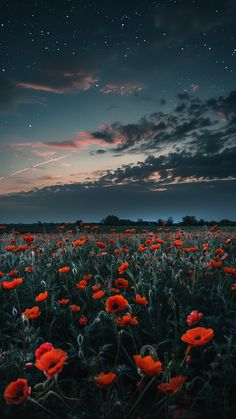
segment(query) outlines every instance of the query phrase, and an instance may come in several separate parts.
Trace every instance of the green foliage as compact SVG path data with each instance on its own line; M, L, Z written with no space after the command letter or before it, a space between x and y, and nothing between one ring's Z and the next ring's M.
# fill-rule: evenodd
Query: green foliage
M0 260L1 266L0 285L0 372L1 376L0 391L2 396L8 383L24 377L32 389L30 397L18 405L7 405L3 397L0 402L0 417L48 419L52 417L74 419L100 418L105 419L134 419L138 417L149 419L173 419L178 417L207 418L218 417L223 419L235 417L236 357L236 312L234 292L236 259L235 235L230 230L225 231L215 228L208 230L169 229L164 227L156 233L100 233L95 230L88 234L84 231L80 233L60 232L32 236L32 240L29 244L23 235L5 234L1 236ZM35 351L46 341L68 353L68 358L62 370L51 379L47 379L42 371L35 367ZM202 346L193 346L189 354L185 353L188 345L180 339L187 330L200 326L214 331L214 338ZM149 355L163 364L163 371L153 377L139 371L132 356L138 354ZM128 306L122 312L112 313L107 308L107 300L117 292L116 280L122 277L128 281L128 286L118 291L128 302ZM162 393L158 386L179 375L186 377L184 385L175 393ZM99 389L94 380L101 372L117 374L113 384ZM35 306L39 307L40 315L29 319L21 315L25 310ZM119 325L119 318L128 313L137 320L137 324ZM194 309L204 315L195 323L188 325L186 319ZM10 283L15 278L22 278L23 282L14 288L6 290L4 283ZM92 298L99 288L106 293L100 300ZM36 296L47 291L48 295L44 301L35 301ZM125 261L129 266L121 273L117 270ZM146 298L141 305L136 302L136 295ZM68 272L58 272L61 267L69 267ZM78 289L81 281L85 281L85 288ZM7 245L14 245L14 250L7 250ZM78 311L72 311L71 305L79 307ZM151 248L160 241L160 248ZM59 303L64 299L69 299L68 303ZM232 268L231 272L226 272L225 267Z

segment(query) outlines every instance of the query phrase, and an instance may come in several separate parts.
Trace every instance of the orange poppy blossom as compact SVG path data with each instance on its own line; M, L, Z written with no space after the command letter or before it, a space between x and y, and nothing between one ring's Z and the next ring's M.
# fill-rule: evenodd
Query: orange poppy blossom
M75 240L73 243L73 246L76 247L78 247L84 245L86 242L86 240L78 239L79 240Z
M13 252L15 250L15 246L13 245L7 245L5 248L5 250L9 252Z
M65 266L63 267L58 269L58 272L63 273L69 272L71 269L69 266Z
M77 283L76 284L76 288L80 290L84 290L87 286L88 284L86 280L83 279L81 280Z
M104 249L106 247L106 243L99 241L97 242L96 243L97 247L102 248L100 249Z
M48 297L48 291L44 291L46 292L43 292L39 294L35 297L35 301L38 302L45 301Z
M189 247L187 248L182 248L183 251L187 253L191 252L195 252L199 250L199 248L197 247Z
M69 304L69 299L68 298L65 298L58 300L58 303L61 305L65 305Z
M105 291L104 290L100 290L96 292L92 295L92 297L95 301L96 300L102 299L105 295Z
M47 351L41 355L39 359L36 360L35 364L36 368L37 368L42 371L47 378L50 379L54 376L62 371L64 364L68 358L68 356L66 352L60 349L56 349L54 348L52 349Z
M127 325L137 325L138 323L137 317L133 317L129 312L121 317L117 317L116 320L116 321L120 327L123 327Z
M72 312L78 312L82 309L81 308L79 305L73 304L69 306L71 307L70 308Z
M117 379L117 374L112 372L107 373L101 372L100 371L99 375L94 377L94 381L97 387L101 388L105 388L113 384Z
M137 251L138 249L138 252L142 252L148 249L148 247L142 244L138 247Z
M150 250L153 251L158 250L160 247L160 243L156 243L158 244L154 244L150 246Z
M163 369L163 364L159 361L155 361L152 356L148 355L148 356L143 357L139 355L134 355L133 357L135 361L137 368L138 368L144 373L149 376L154 376L159 374Z
M93 277L93 275L91 274L85 274L82 279L86 281L88 281L92 279Z
M22 314L23 315L29 319L33 319L39 317L41 313L38 306L35 306L31 308L25 310Z
M214 259L213 259L209 262L207 262L207 266L209 267L213 267L218 268L222 266L222 261L218 261Z
M101 284L98 284L94 285L91 287L94 292L96 292L100 290L101 286Z
M8 271L8 276L14 276L18 275L18 269L12 269L9 273Z
M19 378L15 381L13 381L9 383L4 392L3 396L7 404L18 405L22 403L23 401L27 399L31 392L31 388L28 384L27 380L22 378Z
M180 240L175 240L173 243L174 246L177 247L182 247L183 246L183 242Z
M190 329L186 331L186 333L182 335L181 340L187 343L191 346L201 346L205 345L214 337L214 333L213 329L209 328L207 329L203 327L195 327L197 328ZM187 352L190 349L188 348Z
M5 281L1 282L0 286L1 285L4 289L14 289L18 287L23 281L23 279L21 278L15 278L11 281Z
M128 305L128 301L122 296L120 295L110 296L106 301L105 308L108 313L110 312L115 313L123 311Z
M120 290L116 288L112 287L111 289L110 287L110 293L115 294L119 294L120 292Z
M140 294L136 294L135 298L135 302L140 305L147 305L148 303L148 299L147 301L146 297L141 297Z
M117 278L115 281L115 287L119 289L124 289L128 287L128 280L127 280L123 278Z
M169 392L174 394L178 392L182 387L185 381L186 381L186 377L181 375L179 375L170 379L170 382L164 382L157 386L158 390L162 393L167 393Z
M36 359L40 359L43 354L54 349L53 345L51 343L47 342L44 343L39 346L40 347L36 349L35 354Z
M125 272L126 268L127 270L129 266L128 262L123 262L118 268L118 273L121 275Z

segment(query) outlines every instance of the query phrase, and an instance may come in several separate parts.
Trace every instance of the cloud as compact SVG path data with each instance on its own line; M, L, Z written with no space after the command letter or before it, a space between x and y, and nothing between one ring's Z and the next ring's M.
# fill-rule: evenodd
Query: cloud
M79 72L67 72L60 74L58 74L56 80L51 77L47 75L47 77L44 83L24 82L19 82L15 85L19 88L52 93L59 94L63 94L73 92L78 90L87 91L97 83L98 79L89 74L85 73L81 71Z
M19 222L18 214L22 213L21 222L51 221L58 222L65 219L65 213L69 220L75 220L79 218L92 221L99 221L107 215L113 213L122 218L142 218L155 220L172 216L179 218L188 213L208 219L235 218L234 210L236 203L235 189L236 185L235 181L228 182L220 181L216 184L212 183L178 184L160 188L168 190L151 190L141 184L111 185L103 188L94 182L91 187L78 183L52 186L23 193L13 194L6 196L0 196L1 214L1 222ZM96 212L94 212L94 202L96 202Z
M126 95L130 95L142 91L144 87L141 83L129 82L122 83L110 82L100 89L101 92L105 94L109 94L114 93L121 95L121 96Z
M101 124L96 130L91 132L85 131L77 131L72 138L61 141L44 141L17 143L10 144L9 148L18 150L26 148L40 149L43 148L78 151L86 149L92 146L99 146L98 151L92 151L92 154L101 154L105 152L110 152L116 155L134 153L141 154L139 153L161 152L167 149L179 150L183 149L201 152L206 154L221 152L224 148L233 146L236 136L236 91L231 91L228 95L210 99L204 101L188 93L184 92L177 95L179 101L173 110L168 112L157 111L147 116L140 118L137 122L125 124L120 122L106 123ZM35 150L35 155L39 152Z

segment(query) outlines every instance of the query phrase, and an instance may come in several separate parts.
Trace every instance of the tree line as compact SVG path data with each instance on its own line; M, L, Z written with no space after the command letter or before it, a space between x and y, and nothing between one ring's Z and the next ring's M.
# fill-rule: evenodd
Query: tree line
M120 218L115 215L107 215L99 224L105 225L124 226L128 225L137 226L145 225L164 226L180 225L189 226L205 226L203 225L211 226L216 225L223 226L221 225L228 226L235 226L236 222L228 219L223 219L219 221L213 220L205 220L202 218L198 220L195 216L191 216L189 215L183 216L181 222L174 222L174 218L170 217L166 219L159 218L155 221L149 221L141 219L141 218L136 221L128 219L124 219Z

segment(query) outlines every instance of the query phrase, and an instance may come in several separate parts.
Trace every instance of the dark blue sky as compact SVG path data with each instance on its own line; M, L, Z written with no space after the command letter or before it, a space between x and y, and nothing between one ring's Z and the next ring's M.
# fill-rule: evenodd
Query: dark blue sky
M111 212L123 217L156 219L172 216L177 219L188 213L205 218L235 218L236 154L235 130L236 126L236 88L235 84L236 58L236 5L233 0L133 1L34 1L4 1L1 7L0 30L0 198L1 222L73 219L99 220Z

